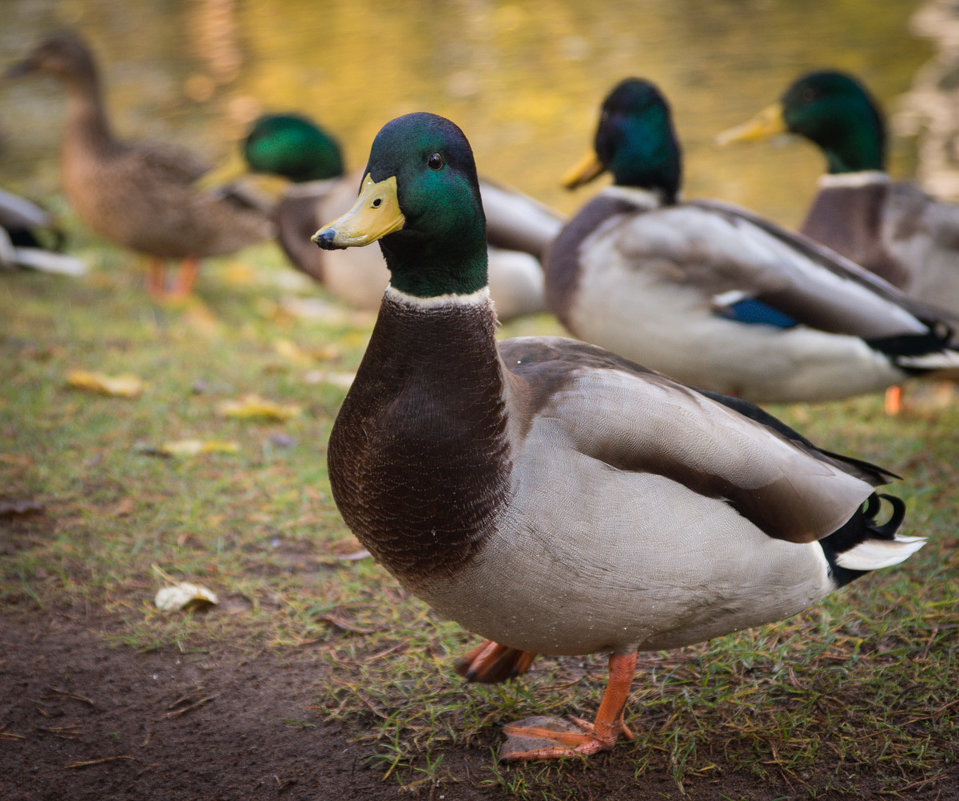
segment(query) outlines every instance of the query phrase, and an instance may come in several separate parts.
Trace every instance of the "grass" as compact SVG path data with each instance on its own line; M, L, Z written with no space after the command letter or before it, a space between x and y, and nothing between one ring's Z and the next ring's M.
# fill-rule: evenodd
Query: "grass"
M330 681L318 687L314 715L343 723L374 748L373 763L386 780L416 792L464 781L450 757L464 750L489 754L472 784L514 798L580 798L603 787L603 769L615 764L625 783L659 770L669 776L676 792L728 798L715 789L720 777L740 773L810 799L862 793L901 797L944 788L955 778L959 724L959 557L957 481L959 474L959 406L935 408L912 388L903 415L886 417L878 396L825 405L776 407L773 411L826 447L876 461L906 477L894 488L909 504L908 528L929 537L928 546L902 567L865 578L794 619L677 651L642 655L628 712L637 740L593 761L506 767L494 761L499 722L539 714L592 716L605 683L605 658L539 658L527 680L493 687L465 686L452 671L452 661L473 639L454 624L439 620L371 561L340 558L359 549L332 504L326 471L326 440L345 389L324 379L356 369L373 318L331 305L317 320L289 312L288 297L322 298L322 291L292 278L278 253L268 245L204 266L197 298L173 307L149 303L131 258L76 231L73 238L94 269L81 281L23 273L2 276L0 362L0 523L6 531L0 556L0 601L5 607L52 611L95 607L121 622L112 635L117 647L203 649L225 641L282 650L310 646L329 667ZM161 614L151 602L161 583L153 565L175 577L204 584L218 593L222 604L212 614ZM134 401L89 394L67 387L65 376L72 368L137 373L149 386ZM279 423L226 419L216 410L221 401L251 393L303 408L302 415ZM187 438L236 441L240 451L174 459L151 455L161 443ZM505 327L505 333L559 332L556 324L544 316ZM12 506L26 501L41 510L20 514Z

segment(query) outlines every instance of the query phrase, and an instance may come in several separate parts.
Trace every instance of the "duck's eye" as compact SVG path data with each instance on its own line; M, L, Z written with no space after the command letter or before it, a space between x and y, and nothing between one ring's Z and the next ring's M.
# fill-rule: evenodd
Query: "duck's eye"
M430 155L427 160L427 163L430 169L435 170L440 170L444 165L444 159L440 153L437 152Z
M817 90L811 87L807 87L802 90L801 96L801 100L805 103L811 102L817 98L818 94Z

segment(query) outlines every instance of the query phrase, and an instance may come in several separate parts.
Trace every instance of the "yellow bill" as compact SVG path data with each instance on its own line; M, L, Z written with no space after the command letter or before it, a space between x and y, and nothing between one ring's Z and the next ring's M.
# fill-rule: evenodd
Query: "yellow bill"
M238 149L233 147L225 161L199 178L195 185L199 190L212 190L233 182L241 178L247 177L250 173L249 169Z
M563 176L562 183L563 188L573 189L585 184L594 179L604 172L606 168L595 153L591 151L585 155L582 159Z
M368 245L391 233L402 229L405 224L405 218L399 206L396 177L392 176L380 182L375 182L368 173L363 182L357 201L349 211L316 232L310 239L322 248L329 250Z
M722 132L716 136L716 143L723 146L733 142L744 142L765 139L788 132L783 116L783 107L781 103L776 103L769 106L747 122Z

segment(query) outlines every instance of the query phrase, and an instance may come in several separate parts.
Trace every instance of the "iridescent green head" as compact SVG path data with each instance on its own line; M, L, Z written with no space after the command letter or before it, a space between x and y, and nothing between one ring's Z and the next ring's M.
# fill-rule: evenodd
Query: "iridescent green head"
M864 86L852 76L836 71L815 71L803 75L789 87L778 102L766 108L748 122L720 134L718 139L723 143L762 139L789 132L805 137L817 145L826 157L828 172L833 174L885 169L885 128L881 111Z
M588 156L564 178L564 185L571 189L589 181L605 171L611 171L616 185L659 191L667 203L675 201L681 182L681 155L672 122L670 108L664 96L650 81L630 77L619 83L604 100L594 142L594 153Z
M352 210L318 231L312 239L323 249L346 248L379 241L391 274L391 285L408 294L424 297L471 293L487 285L487 256L484 215L472 150L463 132L449 120L430 113L413 113L395 119L384 126L374 140L358 199Z
M312 121L302 116L291 114L272 114L260 117L254 123L242 146L243 155L252 172L278 175L297 183L334 178L342 175L344 171L342 155L336 140Z
M782 97L783 119L788 130L805 137L819 146L826 155L829 173L853 172L867 170L880 170L884 169L885 127L878 106L864 86L852 76L836 71L815 71L802 76L789 87Z

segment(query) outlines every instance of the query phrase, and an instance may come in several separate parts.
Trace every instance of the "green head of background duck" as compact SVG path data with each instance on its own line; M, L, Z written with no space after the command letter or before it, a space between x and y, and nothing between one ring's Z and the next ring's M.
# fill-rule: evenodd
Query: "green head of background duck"
M617 186L634 187L657 192L665 203L674 203L681 187L682 171L681 153L673 126L669 104L658 88L648 81L637 78L629 78L620 82L604 100L594 141L594 151L590 153L564 177L563 185L571 189L583 185L609 170Z

